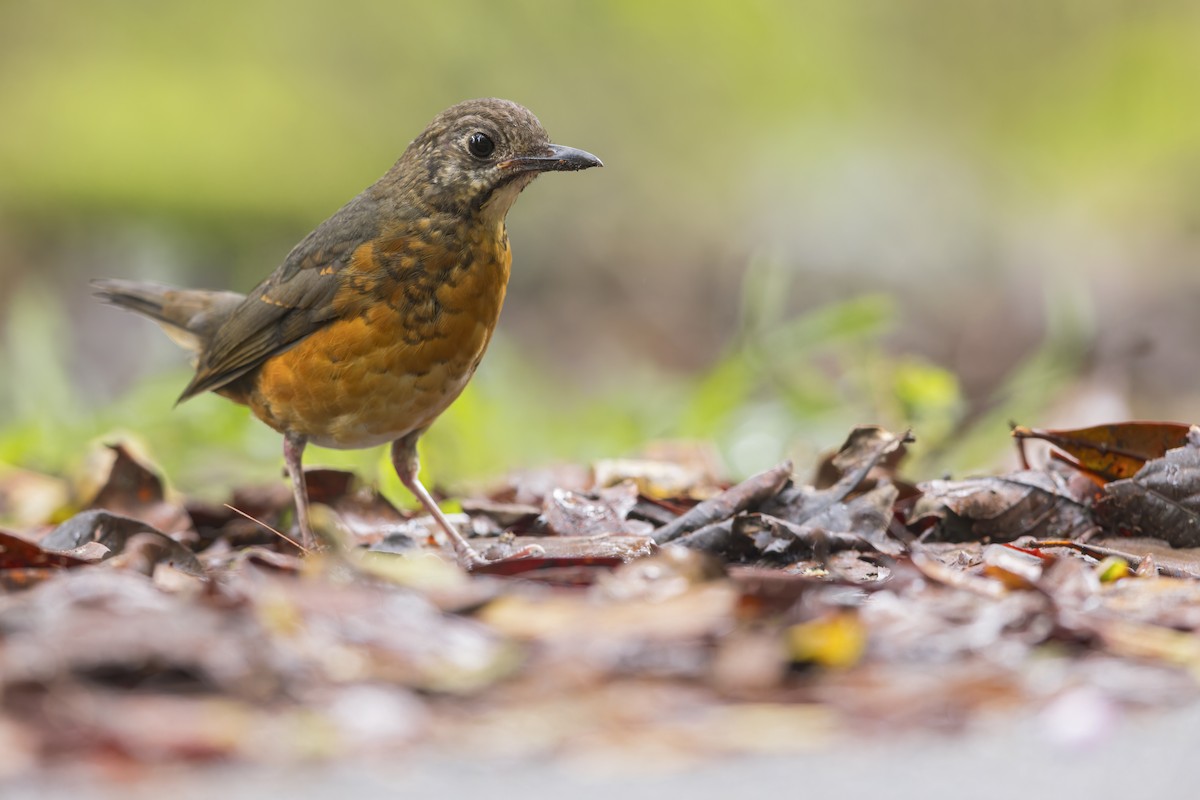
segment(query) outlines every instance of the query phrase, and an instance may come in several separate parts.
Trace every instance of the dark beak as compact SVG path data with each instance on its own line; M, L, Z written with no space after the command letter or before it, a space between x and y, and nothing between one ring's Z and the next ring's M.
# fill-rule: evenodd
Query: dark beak
M602 166L601 160L588 152L574 148L550 143L546 148L545 153L534 156L520 156L508 159L499 163L498 167L503 170L512 170L522 172L566 171L575 171Z

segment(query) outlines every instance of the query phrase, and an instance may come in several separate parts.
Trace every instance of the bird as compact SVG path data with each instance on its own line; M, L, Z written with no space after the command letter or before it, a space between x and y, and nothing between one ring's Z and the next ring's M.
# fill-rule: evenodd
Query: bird
M297 522L304 547L315 547L302 461L307 443L338 449L361 449L391 443L391 459L398 477L446 534L459 562L469 569L488 563L447 518L420 480L417 440L462 392L484 356L502 310L512 258L505 218L521 191L543 172L569 172L604 166L599 158L583 150L552 143L535 114L516 102L495 98L463 101L437 114L386 173L302 239L271 274L248 293L182 288L125 279L99 279L91 282L99 299L153 319L194 355L195 373L176 403L210 391L247 406L256 417L283 435L283 453L294 496Z

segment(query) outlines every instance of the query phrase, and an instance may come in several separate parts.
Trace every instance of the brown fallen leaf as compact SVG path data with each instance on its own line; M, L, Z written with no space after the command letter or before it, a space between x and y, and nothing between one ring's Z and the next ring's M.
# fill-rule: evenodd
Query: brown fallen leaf
M1132 421L1077 429L1040 429L1015 426L1011 434L1021 444L1027 439L1038 439L1046 441L1074 457L1077 466L1107 481L1117 480L1131 477L1148 461L1164 456L1168 450L1183 446L1186 442L1189 425L1169 422Z
M114 455L106 480L88 505L89 508L109 511L113 513L143 520L157 530L172 532L188 530L191 526L190 518L180 503L168 501L162 479L157 468L134 455L124 443L107 445Z
M33 567L41 568L45 567L62 568L83 566L88 562L67 554L54 552L57 548L52 547L46 548L13 534L0 531L0 570L9 570Z
M812 484L818 489L828 489L842 481L849 473L862 471L863 467L875 478L881 478L896 484L898 468L907 453L906 444L913 440L908 432L899 438L880 426L861 426L853 430L839 449L821 458ZM855 479L855 486L861 483L868 477L864 474Z
M0 531L0 587L11 590L25 589L50 578L62 569L82 566L90 562L70 554L54 552L13 534Z
M1200 548L1185 548L1174 550L1163 540L1138 538L1134 539L1093 540L1086 543L1069 540L1043 540L1023 545L1029 548L1070 548L1099 560L1114 557L1124 560L1135 570L1159 575L1200 580ZM1153 569L1142 569L1147 564Z

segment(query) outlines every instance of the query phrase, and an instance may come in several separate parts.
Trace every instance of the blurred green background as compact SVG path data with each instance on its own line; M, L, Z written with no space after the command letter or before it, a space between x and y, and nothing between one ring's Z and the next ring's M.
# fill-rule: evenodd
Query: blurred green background
M539 179L509 215L515 269L499 334L471 388L426 438L424 454L434 482L453 488L525 465L628 454L653 438L696 437L713 441L733 476L761 470L789 452L804 467L861 421L916 429L916 477L996 466L1007 446L1005 423L1082 424L1134 416L1196 419L1200 198L1200 4L1136 0L829 2L750 1L547 3L474 0L422 3L256 1L181 3L0 3L0 461L61 474L79 462L91 442L128 434L145 442L179 488L216 498L238 481L278 477L279 437L225 400L208 395L171 410L188 373L185 358L151 324L90 301L87 278L117 276L246 291L278 264L294 242L378 176L437 111L467 97L501 95L529 105L558 142L589 149L606 160L604 170ZM381 453L312 452L308 463L351 465L395 490Z

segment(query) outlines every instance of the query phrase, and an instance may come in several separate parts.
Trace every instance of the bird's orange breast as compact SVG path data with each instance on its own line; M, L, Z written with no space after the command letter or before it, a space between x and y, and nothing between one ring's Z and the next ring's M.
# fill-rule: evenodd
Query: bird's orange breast
M391 259L392 270L380 269L383 252L356 254L344 291L333 301L339 317L262 365L245 400L257 416L280 432L301 434L317 445L338 448L363 448L392 441L429 426L464 389L488 346L504 300L511 259L507 238L502 228L494 232L476 232L467 243L469 256L450 260L423 258L419 252ZM412 260L407 271L398 265Z

